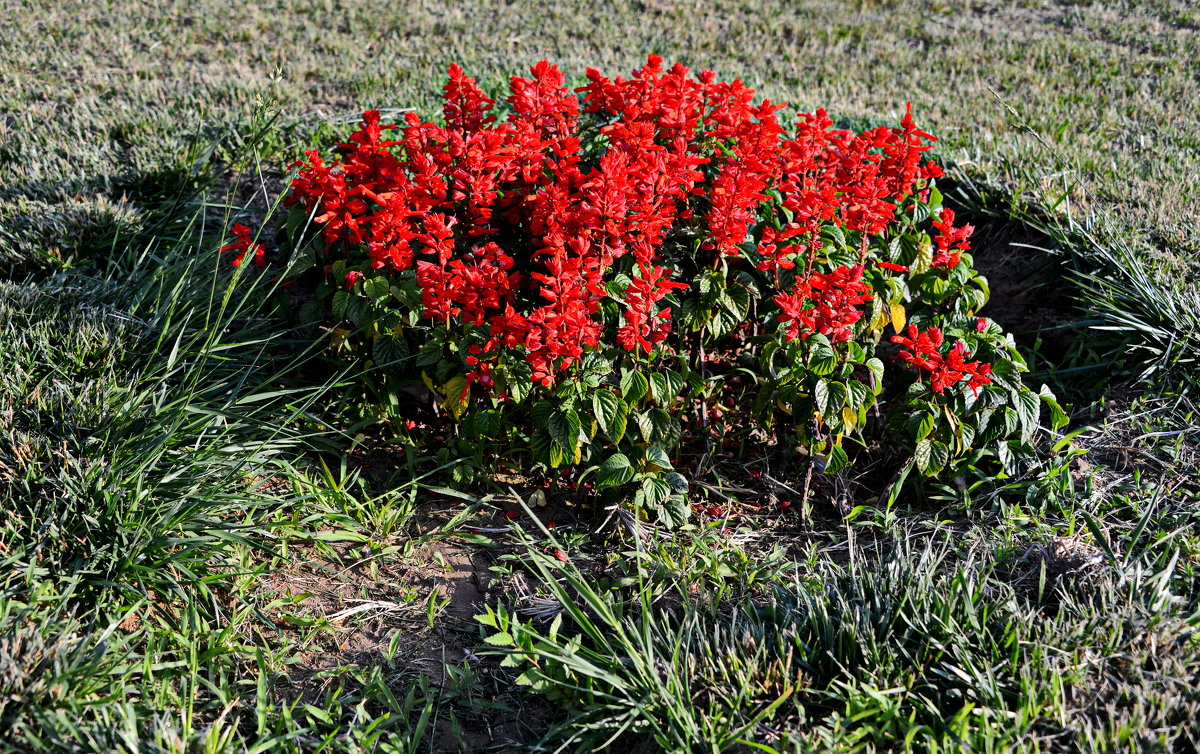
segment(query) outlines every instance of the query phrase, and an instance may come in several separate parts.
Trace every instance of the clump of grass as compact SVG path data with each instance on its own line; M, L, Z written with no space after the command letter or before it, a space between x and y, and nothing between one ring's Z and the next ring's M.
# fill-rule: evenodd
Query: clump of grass
M1035 751L1049 749L1119 750L1126 746L1167 750L1195 741L1186 724L1200 709L1200 621L1171 591L1172 559L1131 560L1086 581L1059 580L1054 595L1020 593L983 557L956 553L949 541L902 538L874 547L852 548L846 565L824 560L803 577L777 579L768 595L730 605L678 589L672 601L653 603L646 588L630 595L545 554L546 544L529 542L521 557L542 593L560 605L558 617L527 618L500 605L479 616L505 665L521 673L515 680L575 711L572 720L550 732L543 743L581 751L621 744L645 751L856 751L865 749Z
M177 231L145 248L122 248L111 266L0 286L0 457L0 574L0 726L6 744L34 750L139 750L144 743L166 751L226 751L250 746L301 751L316 737L349 751L387 736L387 750L409 751L429 729L433 693L412 674L395 675L397 660L381 656L378 666L350 669L345 684L313 700L286 702L276 694L281 672L298 646L273 634L253 587L274 559L273 546L288 537L289 512L304 504L312 516L329 502L317 493L293 497L291 479L303 475L305 442L321 432L312 409L332 383L305 379L309 349L269 314L275 287L268 274L233 273L213 252L220 240L205 233L210 209L198 203ZM370 511L400 528L412 506Z

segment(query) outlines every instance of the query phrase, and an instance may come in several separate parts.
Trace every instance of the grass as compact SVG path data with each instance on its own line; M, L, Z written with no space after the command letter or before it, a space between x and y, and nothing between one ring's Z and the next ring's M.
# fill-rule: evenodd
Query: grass
M1195 687L1198 644L1193 619L1172 602L1169 588L1174 562L1126 563L1123 570L1080 583L1072 579L1047 580L1044 560L1015 580L988 558L958 551L947 532L908 532L902 537L852 551L849 565L820 560L813 568L798 567L761 600L722 606L721 588L697 599L680 590L673 608L655 606L645 589L625 601L578 570L531 548L522 555L561 610L553 622L524 619L501 608L480 620L497 630L487 641L501 647L506 664L525 671L516 679L578 711L570 724L551 732L554 742L590 750L623 740L643 750L849 751L877 748L928 751L1152 750L1197 744L1192 732L1176 738L1200 703Z
M144 222L144 200L177 178L179 158L196 141L230 136L251 118L259 101L277 102L297 135L312 135L332 120L351 118L367 106L431 109L445 65L455 60L493 87L544 56L579 78L589 64L610 72L630 71L650 51L744 79L770 97L855 118L896 117L910 99L920 120L945 139L951 156L1015 189L1025 198L1053 206L1069 194L1075 216L1100 210L1115 216L1137 250L1185 270L1200 243L1190 209L1197 203L1200 97L1192 55L1200 20L1188 2L946 2L646 3L585 4L421 2L380 8L353 3L230 4L209 0L202 4L156 4L153 14L125 2L43 4L15 9L0 20L0 78L7 92L0 115L5 145L0 154L0 217L19 229L4 240L14 257L35 259L39 249L70 257L76 247L117 228Z
M1197 321L1193 258L1200 245L1192 208L1200 201L1200 82L1191 51L1200 40L1200 16L1188 2L985 2L611 3L203 3L71 3L10 5L0 17L0 461L0 632L0 751L587 751L606 745L640 751L1196 751L1200 705L1200 489L1195 476ZM1067 436L1042 435L1043 459L998 478L984 460L946 483L906 484L889 497L845 501L823 483L807 515L717 488L721 516L699 513L692 528L672 536L615 513L601 530L557 499L546 509L521 509L523 490L450 488L444 465L394 441L364 409L361 383L317 357L308 337L279 325L292 294L248 269L232 275L215 253L232 218L268 227L285 166L305 145L324 141L366 107L433 109L444 66L457 60L491 87L544 56L578 78L589 64L615 74L635 67L650 50L750 82L769 97L827 109L850 122L894 118L908 99L955 165L956 201L996 230L994 249L1055 259L1059 327L1089 333L1064 350L1046 347L1055 334L1040 321L1014 323L1047 379L1074 404Z

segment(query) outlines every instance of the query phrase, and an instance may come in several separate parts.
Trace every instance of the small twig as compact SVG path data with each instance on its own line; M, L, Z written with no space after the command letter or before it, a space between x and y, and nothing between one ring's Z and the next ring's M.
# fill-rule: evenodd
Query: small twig
M811 524L809 512L809 500L814 467L811 457L809 457L801 501L801 515L803 523L807 526Z
M709 491L726 501L730 503L738 502L721 491L723 490L737 494L754 494L756 491L748 488L734 487L719 487L694 479L692 483Z

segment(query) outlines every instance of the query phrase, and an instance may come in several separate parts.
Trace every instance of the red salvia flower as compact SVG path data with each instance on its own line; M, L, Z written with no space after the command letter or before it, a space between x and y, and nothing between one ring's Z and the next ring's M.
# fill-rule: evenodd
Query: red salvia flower
M956 216L954 211L948 208L942 208L939 219L935 219L932 224L939 231L939 235L935 238L936 250L931 264L935 267L948 268L952 269L958 265L962 251L970 250L970 244L968 240L975 228L969 224L956 229L953 225Z
M238 252L231 260L232 266L237 267L241 265L247 254L251 254L253 265L260 268L266 266L265 251L263 246L251 240L251 232L248 227L240 223L236 223L230 228L235 237L234 241L220 249L219 252L233 251Z
M972 392L977 393L978 388L991 383L991 365L977 361L965 361L970 356L964 343L959 340L944 356L941 349L945 340L939 327L931 327L922 333L914 325L909 325L905 335L896 334L890 341L901 345L900 360L919 371L929 372L930 384L934 392L938 393L965 380Z
M465 353L468 384L490 389L499 359L524 359L537 383L550 386L606 336L600 302L610 296L622 304L621 318L609 336L628 351L649 354L671 333L671 309L659 307L673 289L688 287L665 268L664 243L678 228L696 234L709 262L744 253L763 272L795 275L795 286L774 296L788 339L820 333L839 343L850 339L872 294L864 278L869 236L891 225L898 202L926 189L941 170L923 159L934 138L916 128L908 108L898 128L877 128L862 134L836 129L823 109L800 117L790 135L778 121L780 105L759 101L742 81L721 82L709 70L696 73L652 55L630 77L611 80L589 69L586 85L571 93L561 70L543 60L510 81L507 118L498 118L494 103L458 65L450 66L443 92L443 125L426 122L410 111L399 124L384 124L379 111L368 111L332 160L310 150L299 162L286 203L309 211L325 243L326 264L339 257L386 275L411 275L420 293L423 316L430 321L458 325L482 340ZM825 270L822 237L830 224L844 228L863 252L860 264ZM970 229L955 229L948 209L936 221L939 265L956 263ZM581 110L604 120L599 132L608 144L597 159L586 155L578 132ZM235 225L237 264L249 252L260 265L263 250ZM629 285L610 289L614 267L631 255L634 273ZM957 372L979 381L987 376L949 366L939 386ZM354 269L340 282L351 290L365 275ZM872 259L882 270L905 272L901 265Z

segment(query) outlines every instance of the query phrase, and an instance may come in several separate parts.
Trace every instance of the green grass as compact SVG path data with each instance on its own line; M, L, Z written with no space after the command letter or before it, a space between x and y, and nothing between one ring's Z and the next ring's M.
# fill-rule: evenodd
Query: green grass
M951 155L1043 204L1056 204L1069 192L1075 216L1098 210L1114 214L1140 253L1154 253L1165 263L1186 270L1200 243L1193 216L1200 176L1200 89L1193 52L1200 36L1200 17L1188 2L872 2L716 3L628 2L589 4L419 2L379 6L348 2L156 3L153 10L128 2L17 4L0 20L0 80L7 95L0 104L0 212L10 253L26 259L49 247L66 254L115 227L143 222L142 201L178 177L179 156L195 139L227 136L248 122L260 100L278 103L297 132L310 134L332 119L350 118L366 107L432 109L446 64L457 61L492 87L545 56L578 78L589 64L610 73L627 73L651 51L748 82L769 97L854 118L895 117L911 99L920 122L944 138Z
M1188 2L809 2L546 4L525 3L200 3L8 3L0 20L0 511L0 751L318 751L591 750L604 743L636 751L1194 751L1200 744L1200 529L1194 397L1200 336L1194 277L1200 195L1200 13ZM279 314L292 295L246 269L234 277L214 252L232 218L268 226L287 162L372 107L434 111L445 65L456 60L492 88L544 56L578 79L587 65L624 74L653 52L748 81L765 95L857 122L894 119L908 100L956 165L957 202L1059 260L1067 328L1094 328L1068 354L1035 362L1073 403L1070 436L1041 435L1044 457L999 479L983 461L946 483L907 483L894 498L858 500L839 512L824 484L808 519L714 498L737 518L698 516L696 527L671 537L619 516L600 533L589 520L524 536L506 528L504 492L446 489L446 469L395 442L370 414L356 376L335 372ZM463 577L492 580L476 594ZM1028 348L1044 335L1029 324Z
M920 751L1163 750L1197 744L1188 722L1200 708L1200 642L1193 619L1171 597L1174 559L1128 562L1114 573L1046 579L1046 561L1012 559L1008 567L1029 568L1019 579L998 567L993 553L963 552L946 532L910 531L892 541L851 548L848 565L820 559L811 569L799 566L760 600L722 604L728 590L712 584L699 599L676 587L674 600L656 605L642 583L631 597L531 547L520 555L558 607L555 619L529 620L502 608L480 619L497 631L488 639L521 675L517 679L577 712L569 725L553 730L548 738L584 751L621 741L637 750L686 750L846 751L903 749Z

